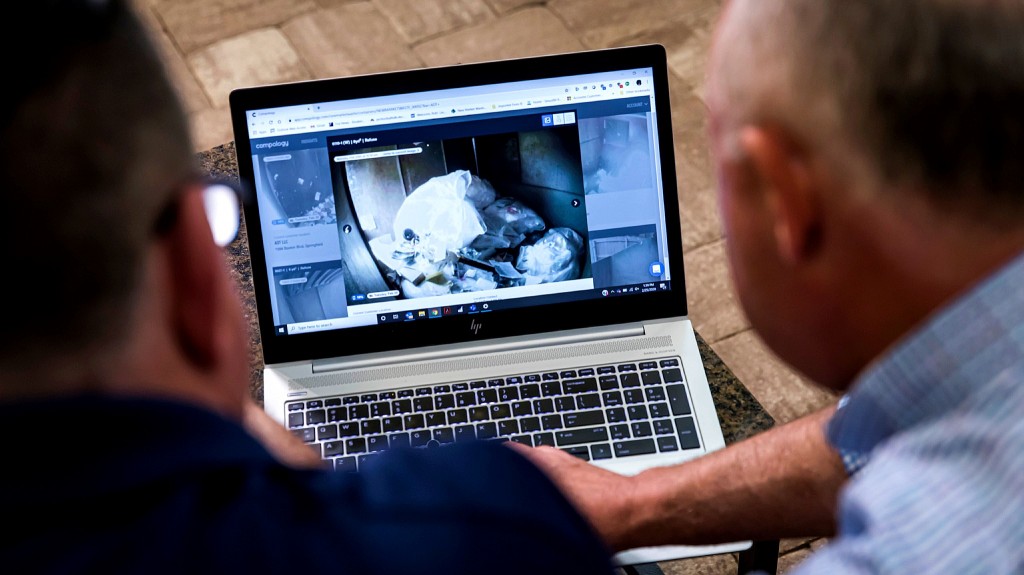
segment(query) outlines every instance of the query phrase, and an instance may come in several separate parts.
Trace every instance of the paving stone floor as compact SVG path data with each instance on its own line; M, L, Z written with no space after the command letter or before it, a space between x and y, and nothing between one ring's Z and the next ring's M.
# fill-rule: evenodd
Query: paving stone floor
M833 395L814 387L779 362L752 331L732 292L705 141L705 115L701 95L712 28L721 8L721 0L186 0L131 0L155 36L191 121L197 152L232 140L227 104L230 90L242 86L635 44L660 43L666 46L671 77L672 103L689 303L696 328L778 422L786 422L834 401ZM671 575L736 573L736 559L730 555L662 564ZM790 569L823 540L783 541L779 572Z

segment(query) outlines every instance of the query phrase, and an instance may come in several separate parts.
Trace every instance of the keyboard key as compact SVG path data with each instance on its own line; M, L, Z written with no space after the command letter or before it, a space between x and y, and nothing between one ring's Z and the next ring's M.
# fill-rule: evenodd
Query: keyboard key
M490 416L492 420L496 420L511 417L511 407L507 404L498 404L489 406L490 412Z
M381 392L379 395L379 401L392 401L397 399L397 394L394 390L389 392Z
M320 425L316 428L317 432L317 441L324 441L337 439L338 435L338 428L336 424Z
M578 370L578 377L589 377L594 376L596 372L594 368L584 368Z
M523 378L518 376L514 376L506 378L506 381L508 385L519 385L523 382Z
M598 381L594 378L586 378L582 379L575 379L567 380L562 382L563 389L565 394L589 393L598 391Z
M620 382L623 388L632 387L639 387L641 383L638 373L624 373L619 376Z
M301 401L296 403L291 403L287 405L287 412L304 411L304 405Z
M622 364L617 366L618 372L634 372L638 369L635 364L630 363L628 364Z
M306 443L312 443L316 441L316 435L314 427L307 427L303 428L293 429L292 432L294 435Z
M532 406L529 401L519 401L511 403L512 411L513 415L517 417L527 416L533 414Z
M658 368L658 363L654 361L647 362L639 362L639 368L641 371L650 370L654 370Z
M433 427L447 425L447 420L443 412L432 412L425 414L425 422L427 427Z
M305 425L305 418L304 413L300 412L295 413L289 413L288 418L288 428L297 428L301 427Z
M642 389L626 389L623 393L624 399L626 404L635 404L644 402L644 394Z
M477 403L481 404L492 403L496 403L498 400L498 394L496 389L485 389L477 391Z
M341 406L341 398L330 398L325 400L324 405L326 407L336 407Z
M317 425L321 424L326 423L326 413L324 409L317 410L306 412L306 425Z
M489 409L485 406L477 406L469 409L469 421L473 422L484 421L489 420Z
M627 413L630 421L645 420L649 418L649 417L646 405L632 405L627 407Z
M656 435L670 435L674 433L674 429L671 421L662 419L663 420L655 420L653 423L654 431Z
M461 442L474 440L476 439L475 432L475 427L472 425L462 425L454 428L456 442Z
M392 413L396 415L412 413L412 399L397 399L392 402Z
M498 422L498 434L501 436L509 436L519 434L520 430L518 421L511 419Z
M567 430L555 433L557 446L566 446L597 442L609 441L608 431L604 426L597 427Z
M540 431L541 427L540 420L538 417L528 417L520 420L519 421L522 433L528 433L533 432Z
M562 429L562 420L560 415L556 414L554 415L550 415L542 416L541 420L542 422L542 428L546 431L551 430Z
M438 428L433 430L433 439L442 444L449 444L454 442L454 433L452 428L445 427L443 428Z
M439 410L443 410L450 409L455 407L455 399L454 395L450 394L441 395L435 396L435 409Z
M417 397L422 396L432 395L432 391L431 388L427 388L426 387L422 388L418 388L415 390L415 394Z
M675 419L675 421L681 449L691 449L700 447L700 443L697 434L694 421L692 417L681 417Z
M343 398L343 405L347 406L357 404L359 403L359 399L358 396L349 396Z
M555 447L554 435L548 431L543 433L538 433L533 436L534 445L539 447L544 445Z
M357 470L356 457L341 457L334 460L335 471L345 473L355 473Z
M502 378L491 379L487 380L488 387L496 387L505 385L505 380Z
M619 381L617 375L604 375L599 377L599 383L601 390L610 390L619 388Z
M487 387L487 384L485 380L478 380L476 381L471 381L469 384L470 389L473 390L481 389Z
M618 407L606 410L607 419L609 423L617 423L626 421L626 414L625 409Z
M452 391L450 385L438 385L433 388L434 394L448 394Z
M552 413L555 411L553 401L550 399L538 399L533 402L534 413L541 414Z
M541 392L544 397L552 397L561 395L562 393L560 382L556 380L557 381L546 381L541 384Z
M425 419L423 414L418 413L404 416L403 421L406 430L420 429L425 427Z
M369 405L361 404L356 404L349 407L350 412L349 415L350 419L356 420L370 418Z
M525 384L520 387L520 394L522 399L528 399L539 398L541 395L540 390L540 386L537 384Z
M554 398L555 409L559 412L572 411L576 409L576 403L573 397L562 396Z
M657 438L658 451L662 452L671 452L679 450L675 437L669 436L662 436Z
M386 417L382 418L382 431L386 433L401 431L404 429L401 416L395 416L391 417Z
M414 395L414 391L411 389L403 389L397 391L397 395L399 399L406 398L412 398Z
M382 433L382 422L378 419L368 419L360 422L361 424L360 428L362 436L363 435L377 434Z
M413 400L413 411L417 413L421 413L435 410L434 405L433 397L429 396L417 397Z
M666 359L660 361L660 365L662 368L673 367L678 367L680 362L676 359Z
M388 449L388 441L385 435L374 435L366 437L367 447L367 451L372 453L382 451Z
M639 421L631 424L631 429L633 437L639 438L642 437L649 437L653 434L650 422L646 421Z
M577 409L593 409L601 407L601 401L600 396L596 393L588 393L576 397Z
M359 469L364 469L367 464L372 464L370 463L380 455L378 454L365 454L357 456L357 464Z
M656 418L667 417L671 415L669 409L668 404L663 402L655 403L649 405L649 410L652 418Z
M339 421L343 421L347 419L348 412L347 408L341 407L336 407L332 408L327 408L327 421L330 423L334 423Z
M554 381L559 379L559 374L556 372L550 372L542 374L542 381Z
M387 416L391 415L391 402L379 402L371 404L370 409L370 413L372 417L380 417Z
M650 385L657 385L662 383L661 374L657 371L646 371L641 373L641 380L645 386Z
M616 457L621 457L656 453L655 441L652 439L637 439L639 440L621 441L613 443L613 446Z
M468 415L467 410L463 409L456 409L447 411L448 423L450 425L468 423L469 419Z
M379 399L376 393L371 393L369 394L364 394L360 396L360 401L363 403L368 403L375 402Z
M669 369L665 369L663 372L663 378L665 383L681 382L684 381L682 373L680 369L676 368Z
M600 410L591 410L591 411L567 413L563 417L565 427L569 428L591 426L605 423L604 413Z
M466 391L470 388L469 387L468 383L457 383L452 385L452 391L457 392L462 391Z
M590 461L589 450L586 446L579 446L575 447L564 448L561 450L585 461Z
M613 440L630 439L629 429L628 425L621 424L623 425L614 425L610 426L609 430L612 441Z
M524 376L524 381L527 383L536 383L541 381L540 375L534 374L530 374L532 375L528 375Z
M396 433L391 435L389 440L390 448L393 449L410 447L410 434L406 432Z
M616 370L614 366L605 366L597 368L597 372L599 375L612 374L616 373Z
M515 435L510 438L511 441L532 447L533 443L531 436L527 435Z
M338 437L341 438L359 436L359 424L356 422L347 422L338 424Z
M421 430L417 431L413 431L409 433L411 447L424 447L432 438L432 432L425 430Z
M521 399L519 398L519 388L512 386L507 386L499 389L499 400L503 402L509 402Z
M601 443L590 446L591 458L595 460L611 459L612 455L611 446L607 443Z
M345 442L346 454L357 454L366 452L366 445L365 438L361 437L353 437L355 438L346 439Z
M602 399L605 407L611 407L623 405L623 401L621 393L616 391L610 391L602 393Z
M578 377L576 370L564 370L559 373L559 376L563 379L575 378Z
M476 405L476 396L475 392L462 392L456 394L456 405L459 407L466 407Z
M686 389L684 385L672 385L667 387L667 393L669 401L673 414L678 416L691 414L691 409L686 394Z
M323 400L311 400L306 402L306 409L319 409L323 407Z
M497 438L498 436L497 424L493 422L477 423L476 430L477 438L481 440L485 440Z

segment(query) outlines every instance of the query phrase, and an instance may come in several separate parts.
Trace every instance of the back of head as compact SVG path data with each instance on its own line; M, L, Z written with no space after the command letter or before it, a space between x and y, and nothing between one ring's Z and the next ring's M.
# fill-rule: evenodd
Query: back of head
M1020 0L841 0L732 0L718 43L711 93L712 107L722 110L726 131L747 122L782 124L808 143L825 151L835 164L845 166L849 176L872 180L868 187L923 193L938 209L989 225L1021 225L1024 211L1024 3Z
M125 334L128 308L139 281L140 264L158 213L171 199L175 184L190 173L192 157L186 122L158 58L137 18L118 0L39 0L20 5L21 19L35 29L2 36L3 52L8 55L10 73L0 114L0 200L6 221L0 228L0 259L5 262L9 297L0 333L0 372L34 372L34 366L52 366L57 359L75 361L99 353Z

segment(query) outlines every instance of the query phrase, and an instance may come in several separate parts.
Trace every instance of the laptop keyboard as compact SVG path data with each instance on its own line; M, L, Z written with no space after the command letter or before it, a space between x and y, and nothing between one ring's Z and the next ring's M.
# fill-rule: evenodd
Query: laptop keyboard
M286 425L306 443L317 445L323 458L332 462L336 470L354 473L368 460L389 449L401 447L427 448L474 439L517 442L531 446L552 445L584 460L601 460L700 448L699 440L679 357L620 364L592 366L554 372L527 373L505 377L399 389L382 392L343 395L286 403Z

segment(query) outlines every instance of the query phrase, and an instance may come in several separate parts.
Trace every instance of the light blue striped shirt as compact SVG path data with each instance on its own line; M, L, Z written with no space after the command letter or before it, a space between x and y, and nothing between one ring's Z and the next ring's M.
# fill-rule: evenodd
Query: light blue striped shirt
M798 574L893 573L1024 574L1024 258L1023 254L939 313L873 364L853 386L827 428L829 440L839 450L853 476L840 496L838 537L799 567Z

